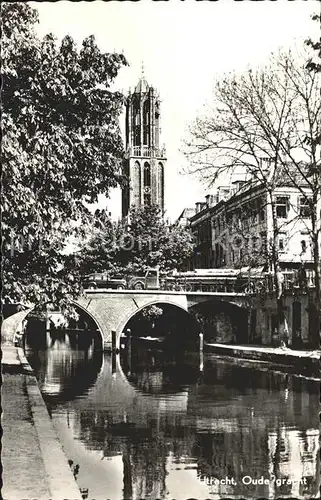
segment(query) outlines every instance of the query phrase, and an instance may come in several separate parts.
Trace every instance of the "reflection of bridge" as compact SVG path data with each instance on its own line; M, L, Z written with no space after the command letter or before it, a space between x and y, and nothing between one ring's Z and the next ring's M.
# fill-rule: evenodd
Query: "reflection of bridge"
M154 372L133 360L130 373L124 373L120 365L113 371L111 356L105 356L104 366L93 388L86 397L77 398L68 405L65 427L67 433L73 432L77 441L84 443L87 449L100 451L95 462L89 462L98 470L103 457L122 456L123 473L116 476L115 469L107 476L105 467L98 480L106 485L105 490L109 488L109 477L113 477L113 485L118 481L120 491L128 491L126 498L145 498L164 498L165 484L171 498L182 498L173 489L174 477L178 485L189 484L196 489L200 479L225 478L228 472L237 481L237 486L231 488L217 488L215 498L248 498L249 487L242 483L241 478L248 474L257 478L274 474L281 478L291 477L292 482L286 493L292 497L300 497L299 480L304 477L308 477L305 495L311 497L317 489L318 452L318 412L313 410L316 406L318 397L316 383L310 383L308 391L305 381L269 371L261 372L236 366L231 371L226 362L208 362L202 374L192 363L190 372L183 371L182 366L188 366L185 359L181 365L174 363L172 371L168 372L164 365ZM268 485L252 485L251 490L253 498L276 498L282 495L282 489L272 482ZM213 484L210 490L194 490L193 498L208 498L213 490ZM61 425L62 414L54 411L53 420ZM244 391L242 380L246 380L248 390ZM92 491L94 498L106 498L97 494ZM292 409L302 408L299 414ZM167 391L170 385L175 391ZM268 494L273 487L273 496ZM77 375L73 382L77 386ZM153 387L154 376L157 380Z
M135 314L145 307L155 304L164 303L177 307L187 312L193 307L199 304L212 302L228 304L237 308L247 309L250 304L250 299L248 295L244 293L226 292L201 292L151 291L141 290L137 291L123 290L101 290L87 290L85 296L78 299L75 304L91 316L98 326L103 338L105 346L111 345L111 330L116 331L117 344L119 342L119 338L127 323Z

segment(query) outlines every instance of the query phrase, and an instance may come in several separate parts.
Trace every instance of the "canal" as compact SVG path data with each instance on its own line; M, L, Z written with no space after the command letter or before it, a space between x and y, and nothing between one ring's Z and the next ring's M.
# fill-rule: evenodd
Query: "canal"
M134 339L129 354L127 348L122 349L116 360L109 355L96 351L92 345L71 345L65 338L56 341L46 349L26 347L26 354L37 375L42 392L62 444L80 488L88 492L88 499L103 500L173 499L177 500L235 498L309 498L318 496L319 458L319 381L269 370L252 363L204 354L202 359L198 352L169 352L155 341L152 346Z

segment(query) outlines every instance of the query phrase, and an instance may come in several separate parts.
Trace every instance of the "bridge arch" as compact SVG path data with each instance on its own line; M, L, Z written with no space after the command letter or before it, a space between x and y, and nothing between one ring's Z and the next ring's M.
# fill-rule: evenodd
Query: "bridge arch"
M30 315L35 311L34 307L29 307L10 315L3 320L1 327L2 344L15 345L16 341L21 346L26 335L27 326L30 319ZM72 302L77 312L81 311L84 316L88 316L96 327L101 345L104 346L104 341L103 328L95 316L86 308L76 302ZM56 314L60 315L59 311L49 311L49 316L53 316Z
M104 340L104 346L107 350L112 347L111 331L116 331L116 342L119 347L120 335L131 318L145 307L161 303L169 304L173 306L178 306L187 313L187 303L186 294L177 292L175 294L162 291L151 292L143 290L137 291L129 291L110 290L106 291L99 291L87 292L86 295L77 300L77 304L83 307L83 309L89 312L100 327Z
M9 316L3 320L1 327L1 335L3 344L14 345L16 336L21 334L22 336L24 333L23 329L24 322L27 318L29 314L33 311L33 308L28 308L17 312Z
M189 307L190 313L195 316L201 325L205 342L222 343L247 343L248 339L248 317L249 311L247 305L241 302L235 302L231 300L225 300L214 298L195 303Z
M101 341L102 348L104 345L104 341L103 326L100 324L99 319L98 319L86 308L82 305L77 302L74 301L73 304L76 310L77 310L77 308L81 310L84 314L89 316L94 323L96 324L97 328Z
M186 292L155 290L151 291L147 290L97 290L93 291L87 291L85 295L75 301L89 312L100 327L104 340L104 348L109 349L112 347L112 331L116 331L116 343L119 347L119 338L126 325L131 318L145 307L162 303L178 307L189 313L192 307L203 302L212 303L212 301L220 301L220 304L226 304L230 307L234 306L236 311L246 311L249 306L248 296L244 294L226 293L208 293Z
M190 316L193 321L195 320L194 316L190 314L188 310L184 307L168 299L164 300L156 299L158 300L152 300L148 303L133 311L130 311L122 320L119 324L116 331L117 340L118 348L119 346L121 333L123 333L127 324L129 323L131 319L148 307L154 305L159 306L164 305L171 306L183 312L187 315Z

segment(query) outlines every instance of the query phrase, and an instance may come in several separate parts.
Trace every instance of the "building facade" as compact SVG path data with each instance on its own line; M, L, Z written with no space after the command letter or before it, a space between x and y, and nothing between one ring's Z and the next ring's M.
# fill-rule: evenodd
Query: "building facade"
M164 212L164 192L166 157L165 148L160 145L160 131L161 117L159 96L153 87L149 86L143 75L132 93L130 92L127 98L126 105L126 158L124 166L124 173L130 183L122 190L122 216L126 217L130 209L150 205L158 205Z
M196 249L193 264L194 268L215 268L219 267L236 268L248 266L254 267L265 266L267 271L271 266L270 256L273 240L276 247L281 268L285 270L293 270L304 264L306 268L312 267L311 222L307 200L309 196L309 189L303 186L299 189L291 186L279 186L274 189L271 201L264 186L256 182L249 182L242 184L232 185L230 193L220 197L219 193L213 196L207 196L205 204L196 203L196 214L190 218L190 226L196 242ZM273 214L271 210L275 210L277 225L277 232L273 226Z
M293 280L294 288L284 295L283 311L288 327L288 345L299 348L303 346L314 347L320 344L316 334L316 324L318 320L316 314L315 298L313 294L313 252L311 236L311 223L309 201L311 193L307 187L303 186L299 189L292 186L279 185L272 191L272 200L263 185L255 182L249 182L242 185L232 186L229 196L223 197L216 195L207 197L205 204L196 203L196 214L190 218L190 227L196 243L192 266L194 269L219 268L236 268L251 273L266 271L272 271L271 247L274 242L281 270ZM276 322L275 299L271 297L266 296L263 302L258 304L250 313L248 340L244 343L272 345ZM302 268L304 269L305 283L299 283ZM273 209L275 213L277 229L273 227Z

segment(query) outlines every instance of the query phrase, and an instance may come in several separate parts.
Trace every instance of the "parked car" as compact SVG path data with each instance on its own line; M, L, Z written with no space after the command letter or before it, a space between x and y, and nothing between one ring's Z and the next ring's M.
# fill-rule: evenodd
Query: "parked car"
M160 287L159 272L159 268L149 268L143 276L135 276L130 278L128 284L128 288L137 290L152 289L159 289Z
M101 273L93 273L85 276L82 283L84 288L87 289L107 288L116 289L126 289L126 280L123 278L114 277L110 277L109 273L103 272Z

